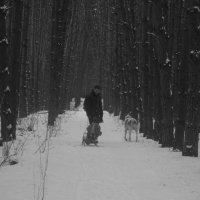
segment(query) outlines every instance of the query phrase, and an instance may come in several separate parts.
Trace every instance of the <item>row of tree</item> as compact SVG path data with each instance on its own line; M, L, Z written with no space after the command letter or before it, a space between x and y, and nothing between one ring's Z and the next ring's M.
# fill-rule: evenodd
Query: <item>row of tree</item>
M57 116L69 107L69 103L74 96L76 100L76 105L80 104L80 99L91 89L93 85L98 83L102 85L103 89L104 109L121 116L121 120L129 112L140 121L141 129L145 137L157 140L164 147L171 147L182 150L184 155L198 156L198 138L200 117L200 33L200 0L194 0L115 0L0 0L0 99L1 121L1 135L4 141L9 141L15 139L16 125L16 120L41 110L49 110L48 125L53 126Z
M112 92L113 97L110 102L116 114L121 113L121 119L124 119L125 114L131 111L134 117L140 121L141 125L141 130L147 138L158 140L163 147L171 147L182 150L183 155L187 155L198 156L198 144L200 128L200 34L200 1L196 0L177 1L173 0L162 0L158 1L154 0L149 1L141 0L121 0L117 1L110 1L112 12L107 21L111 23L106 26L111 28L111 54L114 55L113 59L107 54L110 59L112 83ZM109 49L110 45L105 48Z
M105 1L98 0L94 1L88 1L86 8L91 12L86 12L87 24L91 24L89 41L93 38L92 46L88 46L87 50L91 58L86 61L94 64L94 69L99 75L99 82L103 87L104 108L112 112L116 115L120 115L122 120L127 113L131 112L133 116L140 121L141 129L145 137L157 140L164 147L170 147L181 150L184 155L198 156L198 146L200 127L200 65L200 30L199 26L200 22L200 0L194 0L179 1L171 0L152 1L138 0L111 0ZM82 91L87 88L87 84L82 84ZM89 69L84 71L90 76ZM89 63L81 63L87 67ZM74 68L80 70L80 65ZM79 79L81 79L81 73Z

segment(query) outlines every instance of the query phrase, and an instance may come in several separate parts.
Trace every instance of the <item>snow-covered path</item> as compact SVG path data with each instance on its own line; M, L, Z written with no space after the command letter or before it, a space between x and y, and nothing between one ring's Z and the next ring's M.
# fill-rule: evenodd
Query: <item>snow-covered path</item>
M200 200L200 158L185 157L181 156L181 152L173 152L167 148L160 148L157 142L145 139L140 134L139 142L127 142L123 141L123 127L114 117L104 114L104 122L101 126L103 134L99 139L99 146L82 146L81 143L82 136L88 123L84 110L69 113L63 116L60 131L56 137L51 138L45 193L45 200ZM42 141L38 135L45 136L45 124L40 119L41 125L34 133L29 133L31 134L25 145L18 164L13 166L7 166L0 168L0 199L9 200L42 200L41 189L42 181L41 174L41 169L45 166L42 158L45 154L36 153L38 148L38 140Z
M194 158L182 157L180 152L172 152L167 149L161 149L158 144L150 140L146 140L141 137L138 143L134 142L128 143L124 142L122 138L123 128L119 125L115 119L105 113L104 122L101 126L103 134L99 139L99 147L87 146L85 147L81 146L81 138L87 124L87 120L84 111L79 111L69 120L62 124L62 133L52 140L54 148L51 150L48 169L47 189L46 200L53 200L57 199L62 200L152 200L198 200L200 197L200 162L199 158Z

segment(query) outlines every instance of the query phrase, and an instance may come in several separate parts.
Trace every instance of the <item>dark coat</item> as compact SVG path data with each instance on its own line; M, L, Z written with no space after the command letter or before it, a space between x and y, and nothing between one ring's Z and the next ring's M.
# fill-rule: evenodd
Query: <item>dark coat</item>
M91 124L91 122L102 122L103 115L103 111L102 106L101 96L100 94L96 95L97 94L93 91L88 95L86 97L84 103L84 110L85 110Z

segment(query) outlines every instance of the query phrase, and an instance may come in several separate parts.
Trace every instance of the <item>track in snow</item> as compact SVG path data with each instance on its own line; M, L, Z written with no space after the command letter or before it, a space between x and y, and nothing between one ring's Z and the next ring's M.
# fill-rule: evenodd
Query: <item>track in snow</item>
M167 149L161 149L158 144L153 141L144 139L140 135L139 142L127 142L123 141L123 127L112 117L105 113L104 118L104 123L101 125L103 134L99 139L99 146L81 146L82 135L87 125L87 119L84 111L78 111L68 120L63 118L62 129L62 133L53 139L53 149L51 150L48 169L48 179L46 199L51 200L59 199L60 200L166 200L198 200L200 193L200 185L199 181L200 175L199 166L199 159L182 157L180 152L173 153Z

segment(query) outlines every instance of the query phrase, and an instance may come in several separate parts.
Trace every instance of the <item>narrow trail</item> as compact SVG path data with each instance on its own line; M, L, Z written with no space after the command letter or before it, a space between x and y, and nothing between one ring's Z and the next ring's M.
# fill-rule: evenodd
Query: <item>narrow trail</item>
M123 132L123 127L112 117L105 113L104 118L104 122L101 126L103 134L99 139L99 146L81 146L81 137L87 125L87 119L84 111L78 111L69 119L63 119L61 134L54 138L52 144L52 149L50 153L48 172L46 199L49 200L141 200L195 200L199 199L200 191L200 184L192 184L197 183L200 177L200 171L198 165L200 159L188 158L182 157L180 152L172 152L167 149L159 148L158 144L150 140L139 137L139 142L124 142L122 138Z

